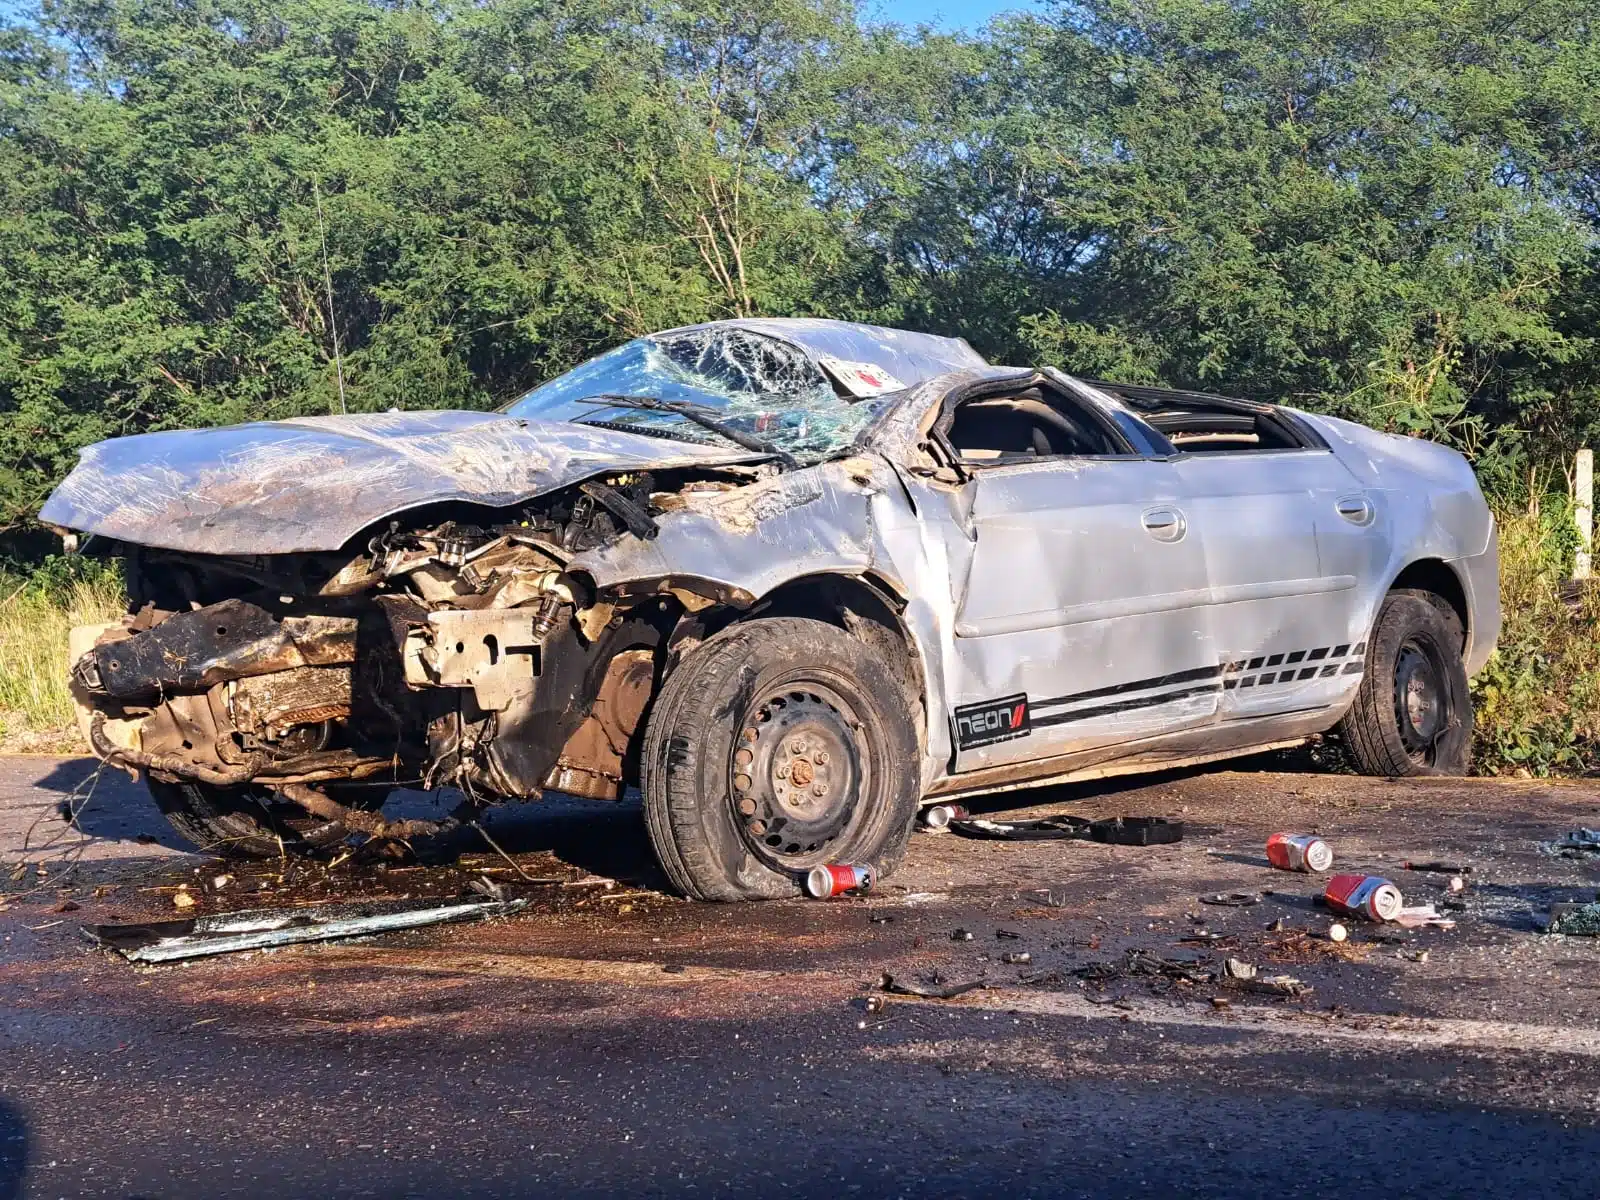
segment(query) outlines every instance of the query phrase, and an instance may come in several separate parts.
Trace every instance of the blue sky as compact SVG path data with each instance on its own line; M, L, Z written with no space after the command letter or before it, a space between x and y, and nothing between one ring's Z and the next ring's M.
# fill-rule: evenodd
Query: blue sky
M1033 7L1029 0L863 0L864 15L907 24L926 22L950 31L961 30L973 31L979 28L992 16L1003 11Z
M923 21L946 30L976 31L992 16L1002 11L1032 7L1032 0L863 0L863 10L867 16L913 25ZM24 0L0 0L0 16L13 15L24 6Z

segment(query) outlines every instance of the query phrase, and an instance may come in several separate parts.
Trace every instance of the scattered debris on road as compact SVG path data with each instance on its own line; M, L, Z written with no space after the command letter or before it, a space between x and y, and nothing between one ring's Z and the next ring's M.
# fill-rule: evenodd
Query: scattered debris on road
M1570 903L1559 903L1552 905L1545 932L1555 934L1595 937L1600 935L1600 900L1586 904Z
M1575 858L1585 858L1600 855L1600 830L1581 827L1568 832L1560 838L1546 845L1547 851L1560 857Z
M1433 904L1402 908L1394 919L1396 923L1405 928L1436 927L1446 929L1454 929L1456 922L1452 919L1441 916Z
M1427 861L1421 862L1406 860L1400 864L1402 869L1414 872L1444 874L1459 876L1472 873L1472 867L1468 865L1437 861Z
M443 905L391 907L374 913L372 905L339 905L313 909L247 911L203 916L194 919L144 923L83 925L82 932L97 945L116 951L129 961L148 964L166 963L249 950L270 949L301 943L340 940L441 924L509 915L527 906L527 900L515 900Z
M978 818L952 818L946 824L949 829L966 837L993 840L1090 840L1104 844L1145 846L1175 844L1184 838L1184 822L1160 817L1117 817L1093 821L1066 814L1023 821L999 822Z
M922 809L919 815L921 828L924 832L935 833L945 832L953 820L965 820L971 815L964 806L956 804L939 804Z
M1212 982L1215 976L1201 960L1167 958L1148 950L1134 948L1126 951L1122 959L1088 964L1072 973L1090 982L1102 983L1130 977L1165 978L1196 984Z
M1263 898L1261 893L1233 892L1229 893L1218 893L1199 897L1199 903L1215 906L1236 907L1254 906L1261 903Z
M884 993L930 999L951 999L975 990L989 987L987 980L981 977L975 980L951 984L936 976L926 982L916 982L899 979L886 972L881 978L879 986Z

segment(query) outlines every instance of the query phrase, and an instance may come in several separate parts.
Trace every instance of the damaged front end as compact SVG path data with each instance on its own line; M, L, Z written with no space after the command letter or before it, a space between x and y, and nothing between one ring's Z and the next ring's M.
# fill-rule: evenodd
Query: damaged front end
M696 492L727 492L766 469L730 467L666 473L634 472L591 479L510 510L438 505L358 537L358 552L225 557L122 544L132 603L122 622L73 631L71 681L85 733L99 757L162 782L267 789L326 819L350 822L351 810L328 798L350 783L458 787L471 798L530 798L549 788L592 798L617 799L634 776L637 736L660 673L667 640L686 606L705 602L680 590L601 598L585 575L568 571L574 556L631 535L652 539L657 516Z

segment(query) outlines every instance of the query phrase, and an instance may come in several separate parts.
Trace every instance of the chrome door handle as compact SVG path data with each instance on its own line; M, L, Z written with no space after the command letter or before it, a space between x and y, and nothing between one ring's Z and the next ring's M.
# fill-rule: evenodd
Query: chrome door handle
M1141 519L1144 528L1150 535L1158 540L1168 542L1176 542L1182 539L1186 532L1186 520L1183 513L1179 509L1168 507L1157 507L1144 512Z
M1371 504L1365 497L1355 496L1340 498L1336 503L1336 510L1341 517L1357 525L1367 525L1373 520L1374 510Z

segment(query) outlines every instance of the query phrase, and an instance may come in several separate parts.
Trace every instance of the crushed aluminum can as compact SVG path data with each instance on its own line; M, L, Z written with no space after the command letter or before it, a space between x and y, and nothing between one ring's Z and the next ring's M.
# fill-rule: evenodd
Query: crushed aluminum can
M1391 882L1381 877L1361 874L1339 874L1328 879L1323 896L1328 906L1336 912L1344 915L1361 917L1374 922L1386 922L1394 920L1404 907L1404 900L1398 888Z
M806 876L805 885L807 893L814 898L826 899L853 891L863 893L870 891L875 880L875 871L869 864L831 864L813 868Z
M1271 865L1281 870L1302 873L1321 873L1330 869L1333 863L1333 851L1327 842L1312 834L1275 833L1266 841L1266 854Z
M948 828L952 821L969 819L970 814L964 806L957 804L937 804L921 810L921 821L925 828L932 831L942 831Z

